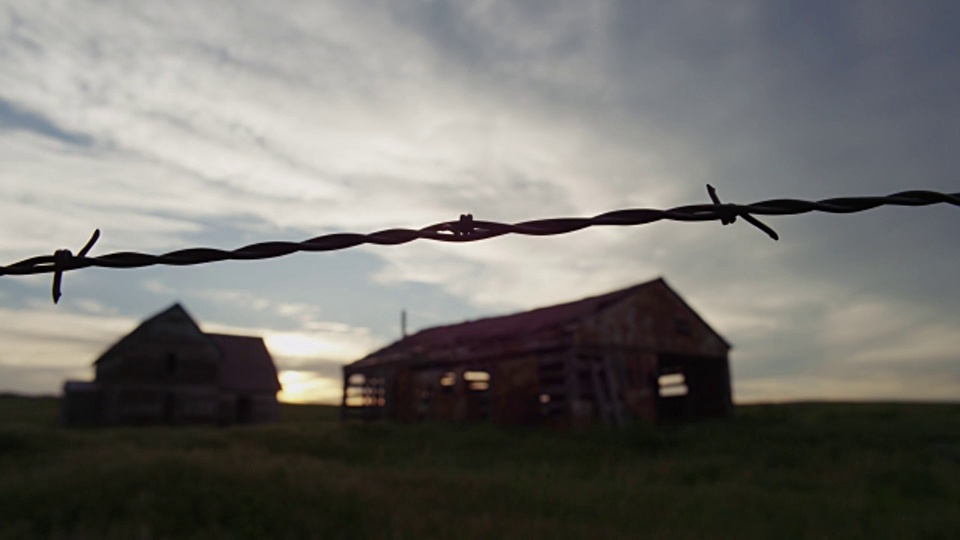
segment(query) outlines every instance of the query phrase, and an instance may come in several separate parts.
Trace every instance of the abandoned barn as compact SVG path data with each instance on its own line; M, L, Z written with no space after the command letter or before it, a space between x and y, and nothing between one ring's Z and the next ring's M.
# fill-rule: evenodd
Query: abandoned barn
M501 423L583 426L597 421L617 426L634 418L657 421L726 416L733 410L728 355L730 347L662 278L598 296L521 313L426 329L404 338L343 368L342 418L417 420L490 420Z
M221 424L270 422L278 418L277 392L281 389L274 363L261 338L257 337L204 333L182 306L176 304L142 322L139 326L112 346L95 361L95 378L94 382L68 381L64 385L63 418L65 425L77 426L214 423Z

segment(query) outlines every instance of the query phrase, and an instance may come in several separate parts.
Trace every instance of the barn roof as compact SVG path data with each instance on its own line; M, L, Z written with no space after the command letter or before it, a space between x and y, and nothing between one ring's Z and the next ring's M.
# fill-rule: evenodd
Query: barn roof
M508 315L485 318L456 324L429 328L406 337L350 365L357 367L378 364L386 357L414 351L421 348L433 348L471 342L492 340L533 333L573 322L585 316L598 312L643 289L662 286L673 292L661 277L653 280L600 295L579 300Z
M187 324L196 333L198 337L203 335L202 331L191 316L180 303L175 303L166 309L151 316L144 320L133 330L112 345L105 351L94 361L94 365L111 356L128 344L132 342L136 342L142 335L146 333L148 328L160 321L172 319L177 319L181 322Z
M242 391L277 391L281 390L276 369L272 359L261 337L218 334L207 334L222 353L222 362L220 370L220 387L227 390Z
M409 347L428 343L432 345L488 339L531 333L573 321L589 314L594 313L622 299L640 288L647 286L654 282L649 282L604 294L566 303L534 309L529 311L468 321L456 324L425 329L395 344L397 346Z
M129 344L134 344L146 334L151 326L165 321L174 320L181 324L186 324L198 340L209 340L220 353L222 363L219 370L220 376L219 384L221 388L234 391L281 391L276 368L272 358L261 337L209 333L203 332L190 315L178 302L168 308L144 320L132 331L116 342L95 361L95 365L114 354Z

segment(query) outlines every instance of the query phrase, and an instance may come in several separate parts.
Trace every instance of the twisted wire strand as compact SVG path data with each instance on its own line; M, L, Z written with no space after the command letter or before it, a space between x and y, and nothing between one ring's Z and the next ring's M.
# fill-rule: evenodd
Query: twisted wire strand
M119 252L96 256L86 256L100 234L98 229L77 256L66 250L57 250L54 254L32 257L0 268L0 276L54 273L53 293L54 303L59 300L63 272L89 267L120 268L137 268L156 265L186 266L229 260L255 260L279 257L298 252L322 252L346 249L364 244L399 245L422 239L445 242L473 242L510 234L533 236L545 236L565 234L596 226L638 226L664 220L686 222L719 221L725 225L734 223L739 216L775 240L779 238L776 232L754 216L795 215L815 212L846 214L865 211L883 206L899 206L914 207L941 204L960 206L960 193L948 194L921 190L905 191L885 196L843 197L812 201L792 199L773 199L745 205L721 203L714 188L708 184L707 189L712 203L688 205L665 210L643 208L618 210L584 218L554 218L533 220L510 224L473 219L471 214L461 215L459 221L439 223L418 229L393 228L368 234L350 233L333 233L298 242L282 241L261 242L230 250L201 247L179 250L157 255L134 252Z

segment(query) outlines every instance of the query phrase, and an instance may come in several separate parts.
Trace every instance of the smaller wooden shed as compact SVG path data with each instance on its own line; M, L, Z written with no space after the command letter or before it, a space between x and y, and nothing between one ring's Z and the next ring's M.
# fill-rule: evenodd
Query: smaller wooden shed
M262 339L258 337L204 333L182 306L176 304L142 322L137 328L114 344L95 361L95 380L91 382L67 381L64 386L63 421L67 426L87 426L208 423L224 424L270 422L278 419L279 407L276 396L281 388L274 363Z
M385 419L405 421L433 420L490 420L501 423L583 425L598 421L609 424L622 424L633 418L657 421L726 416L733 410L728 356L731 345L708 325L662 278L598 296L521 313L426 329L404 338L343 368L342 418Z

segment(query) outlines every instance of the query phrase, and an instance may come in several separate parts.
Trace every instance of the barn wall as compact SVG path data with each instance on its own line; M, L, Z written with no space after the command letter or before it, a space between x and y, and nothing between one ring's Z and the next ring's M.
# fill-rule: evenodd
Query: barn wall
M277 421L279 417L280 406L275 393L265 392L221 392L217 395L215 414L211 419L222 425L267 423Z
M535 355L530 355L495 363L490 370L492 378L491 386L493 397L494 417L499 423L510 424L533 424L538 422L540 415L538 398L540 394L539 383L539 358Z
M111 424L125 425L127 424L140 425L164 423L166 389L161 387L141 385L126 385L124 386L112 386L108 391L112 396L111 405L107 412L112 421Z
M278 421L280 416L280 406L275 393L261 393L254 397L254 422L259 423L268 423Z
M275 393L265 392L239 393L225 393L212 386L122 385L99 385L96 396L69 392L65 394L64 422L69 425L167 425L257 423L273 422L279 418L280 406Z
M623 397L626 405L635 417L647 421L656 421L657 390L655 384L657 368L657 355L651 351L633 351L626 366L629 375L624 381Z
M211 386L196 387L192 386L176 389L167 392L165 399L173 400L172 424L184 424L207 423L214 421L216 417L218 401L217 396L217 390Z
M504 359L485 359L455 364L428 364L397 366L373 366L344 371L344 396L342 407L342 418L376 419L386 418L404 421L466 421L489 420L506 424L535 423L540 415L538 400L540 393L538 382L539 361L536 354ZM361 375L354 384L352 377Z
M185 384L216 384L219 365L219 358L212 351L189 345L170 343L141 343L120 355L105 359L96 368L96 380L106 383L155 383L161 381L170 385Z
M158 424L179 425L203 423L210 423L215 420L217 409L217 397L215 388L211 386L178 386L129 384L117 385L104 384L101 413L101 424L106 425L147 425Z
M219 351L205 336L196 334L184 324L181 333L175 333L176 326L167 325L158 327L150 326L144 327L129 336L99 360L96 365L96 381L104 383L154 384L161 383L173 385L196 384L217 384L220 359Z
M682 354L723 357L727 354L728 347L718 335L677 295L664 284L642 288L630 296L602 311L583 320L577 332L577 341L581 344L615 345Z
M584 318L575 332L575 339L582 349L597 348L615 356L614 362L623 375L618 392L632 415L640 419L655 420L665 416L689 418L723 415L731 410L728 346L683 300L664 285L646 287L595 315ZM661 377L675 372L686 377L684 384L665 389L660 386ZM678 389L682 385L688 393L683 396L664 397L661 393ZM664 362L662 358L684 358L679 362ZM580 407L595 408L596 400L591 398L591 404Z
M389 408L387 412L388 416L403 421L410 422L416 420L415 403L415 393L413 395L411 371L408 366L401 365L390 371L390 376L386 379L393 382L388 387L387 399Z
M463 400L462 368L445 369L444 367L414 371L418 389L430 392L429 409L426 413L430 419L443 421L458 420L463 420L465 416L465 407ZM452 384L445 386L440 382L447 379L451 380Z
M453 420L457 421L490 419L494 416L492 398L494 389L498 388L499 380L489 364L460 365L447 366L412 366L400 371L402 378L398 376L398 382L405 382L407 386L397 393L396 410L402 412L395 417L407 421L432 420ZM490 378L483 381L465 379L465 377L481 374Z

